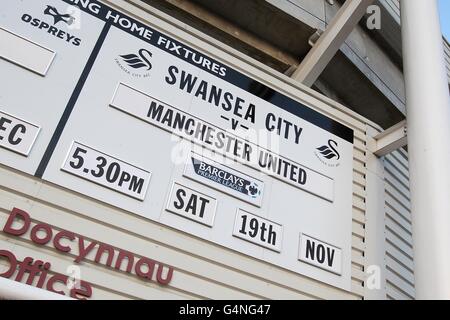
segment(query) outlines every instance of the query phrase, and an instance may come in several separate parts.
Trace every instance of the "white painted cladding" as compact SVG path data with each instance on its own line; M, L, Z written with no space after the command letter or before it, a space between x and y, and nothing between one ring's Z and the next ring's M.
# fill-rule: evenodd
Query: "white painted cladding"
M367 126L375 126L343 107L311 91L299 87L289 79L272 73L269 69L229 49L233 56L221 52L223 45L190 29L183 37L192 46L206 46L196 38L203 38L209 43L206 48L213 55L223 56L237 68L244 68L259 78L270 82L295 97L304 89L312 96L304 98L322 112L345 123L354 129L355 141L353 152L353 196L351 269L352 289L348 292L254 259L145 219L132 215L126 210L118 209L76 193L1 166L0 171L0 225L4 225L9 211L15 206L28 210L36 221L49 222L60 228L70 229L94 239L122 247L159 260L175 268L173 281L166 289L154 284L146 284L129 275L117 273L87 261L81 265L83 277L94 285L94 299L109 298L125 299L130 298L195 298L230 299L256 299L260 298L279 299L361 299L364 295L365 270L367 266L365 262L366 249L365 238L366 221L365 217L366 199L370 194L370 190L366 190L367 132ZM64 273L66 266L72 263L71 258L57 253L52 247L37 248L31 243L8 237L0 232L0 243L2 248L13 250L21 259L27 255L34 255L53 262L53 267L56 272ZM155 13L151 15L121 1L110 1L125 10L152 23L154 14L164 19L157 24L169 32L179 34L178 22L139 2L138 6Z

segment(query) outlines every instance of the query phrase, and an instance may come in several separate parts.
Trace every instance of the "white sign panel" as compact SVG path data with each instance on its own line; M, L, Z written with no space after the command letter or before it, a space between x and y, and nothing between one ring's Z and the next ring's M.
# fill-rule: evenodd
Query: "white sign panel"
M33 145L40 131L40 127L19 119L13 116L0 111L0 146L18 153L25 156L28 156Z
M299 260L300 260L318 267L340 275L342 272L342 250L339 248L319 240L303 234L300 235L299 256Z
M233 235L237 237L256 244L256 245L264 247L277 252L281 251L283 232L283 227L279 224L257 216L240 209L237 212L233 231Z
M310 192L333 202L334 190L334 184L333 179L312 170L252 143L240 138L231 132L223 130L202 120L143 93L120 82L110 105L127 113L170 132L180 135L191 141L212 149L240 162L253 167L265 173L273 176L285 182Z
M168 211L179 215L205 225L211 227L213 226L217 204L217 200L211 197L184 186L178 183L174 183L172 188L167 206Z
M257 71L246 63L230 56L179 30L173 29L170 33L151 27L100 1L54 0L2 0L0 27L56 53L45 77L0 58L0 106L6 115L11 114L43 127L27 158L8 147L0 148L1 163L135 214L240 253L345 290L351 289L352 188L353 168L353 130L318 111L327 108L324 103L293 88L279 87L270 75ZM5 142L14 130L10 123L4 122L0 134ZM315 242L299 242L299 234L314 235ZM156 17L152 17L152 26L166 25ZM28 141L21 151L30 151ZM31 125L26 131L36 136ZM34 59L26 56L28 64ZM309 243L308 251L301 250Z
M261 205L264 192L264 183L243 173L237 171L212 160L208 159L194 153L192 152L187 161L184 175L191 179L207 185L213 188L218 189L235 197L260 207Z
M63 170L93 182L140 200L144 200L150 180L151 175L149 171L144 170L101 152L77 142L73 142L67 157L62 167Z
M12 32L0 27L0 57L11 62L44 76L45 76L55 56L55 52L20 36Z

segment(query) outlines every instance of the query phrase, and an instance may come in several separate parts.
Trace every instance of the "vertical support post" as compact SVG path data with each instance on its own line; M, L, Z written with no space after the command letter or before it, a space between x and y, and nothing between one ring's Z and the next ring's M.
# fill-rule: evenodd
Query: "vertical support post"
M440 27L437 0L401 0L401 9L404 70L406 91L411 204L413 233L416 299L450 299L450 100L444 61L443 44Z

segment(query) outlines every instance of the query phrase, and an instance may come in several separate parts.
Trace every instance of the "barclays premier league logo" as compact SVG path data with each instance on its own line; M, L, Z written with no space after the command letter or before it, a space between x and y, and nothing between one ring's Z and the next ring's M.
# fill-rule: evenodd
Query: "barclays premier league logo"
M202 177L219 184L228 188L239 192L253 199L261 196L261 190L256 182L250 181L245 178L230 172L224 170L211 164L205 162L196 158L192 157L192 163L196 174Z

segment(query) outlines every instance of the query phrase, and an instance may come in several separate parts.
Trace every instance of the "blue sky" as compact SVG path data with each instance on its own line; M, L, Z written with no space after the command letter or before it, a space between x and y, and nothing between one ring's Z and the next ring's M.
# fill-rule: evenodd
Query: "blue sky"
M447 40L450 41L450 0L439 0L440 11L441 19L441 25L443 34L445 35Z

